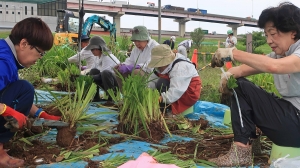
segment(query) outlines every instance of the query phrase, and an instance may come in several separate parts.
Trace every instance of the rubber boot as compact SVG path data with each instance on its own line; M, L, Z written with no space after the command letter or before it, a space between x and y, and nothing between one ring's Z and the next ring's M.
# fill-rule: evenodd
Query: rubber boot
M217 158L209 159L208 161L215 163L217 166L228 167L235 167L248 166L252 165L252 148L251 146L247 147L242 147L238 146L233 143L228 153L224 155Z
M0 144L0 167L7 168L15 168L23 166L24 162L24 160L20 159L12 158L14 157L9 156L3 148L3 144L1 142Z

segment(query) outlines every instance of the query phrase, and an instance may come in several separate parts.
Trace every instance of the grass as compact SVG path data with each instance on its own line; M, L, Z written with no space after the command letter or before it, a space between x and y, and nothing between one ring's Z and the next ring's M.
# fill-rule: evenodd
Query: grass
M219 97L220 95L218 91L220 79L221 70L219 68L215 68L207 67L199 72L202 82L202 88L200 100L213 102L220 103ZM268 88L268 91L275 92L274 85L271 85L270 82L273 83L273 79L270 74L261 74L254 78L251 77L250 80L264 88ZM198 52L210 53L214 53L217 48L218 41L222 42L226 39L205 39L203 44L215 44L213 45L203 45L198 51ZM209 54L204 56L198 53L198 68L203 67L209 63L211 59L211 55ZM266 54L271 52L271 48L266 44L257 48L261 50ZM182 41L187 38L176 37L175 47ZM0 32L0 38L6 38L9 34L9 32ZM110 40L110 36L102 36L107 43L108 44ZM168 36L163 36L161 39L161 44L165 40L171 38ZM238 43L237 48L246 48L242 44ZM193 53L194 49L192 48L189 54L189 58L191 58ZM120 42L122 40L122 36L118 36L116 41ZM157 41L158 37L153 35L153 39Z

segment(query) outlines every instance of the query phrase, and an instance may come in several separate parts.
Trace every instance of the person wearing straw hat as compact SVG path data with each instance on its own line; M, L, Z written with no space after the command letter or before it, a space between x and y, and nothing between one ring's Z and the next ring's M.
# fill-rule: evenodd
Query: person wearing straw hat
M230 108L231 112L232 129L234 134L233 143L227 154L208 160L215 163L220 167L245 166L253 166L253 140L259 138L256 134L256 126L276 145L292 148L300 148L300 46L300 8L289 2L282 2L279 6L266 8L261 13L257 22L259 28L263 29L265 34L266 40L272 51L269 55L254 54L242 51L235 48L219 48L212 57L211 67L222 67L225 61L237 61L241 63L240 65L229 69L221 78L219 91L223 94L229 94L231 102ZM247 76L255 75L262 73L269 73L273 78L274 86L278 92L278 97L274 93L270 93L248 80ZM233 90L228 88L227 84L228 80L231 76L236 79L236 86Z
M171 104L172 114L177 115L182 113L186 110L192 106L198 101L200 97L201 87L201 80L197 71L194 64L188 60L185 56L179 53L174 54L169 46L165 44L161 44L153 48L151 52L151 60L147 67L154 68L154 73L151 74L148 85L151 88L155 88L159 90L161 94L159 101L162 105Z
M120 63L120 62L112 53L108 48L103 38L99 36L95 36L90 39L89 43L86 47L85 50L89 50L93 53L92 54L98 57L99 57L97 68L98 69L94 68L90 70L89 74L93 77L94 81L97 85L97 91L93 101L99 101L101 100L99 94L99 85L105 91L108 96L107 89L112 89L116 91L118 84L116 80L115 72L114 71L114 67ZM111 105L112 99L109 95L106 103Z
M132 32L131 41L134 42L135 46L132 50L130 56L122 63L117 65L115 68L122 77L125 78L131 73L136 74L143 75L151 73L153 69L147 66L151 59L151 52L152 48L160 44L158 43L149 36L148 29L144 26L137 26L133 28ZM117 75L117 79L119 84L119 87L122 88L122 82L121 78Z
M90 50L85 50L85 48L89 43L90 37L86 35L82 35L81 38L81 43L82 51L81 49L80 54L78 53L74 55L67 59L70 63L74 63L79 64L79 57L80 55L80 60L83 61L85 60L86 62L86 66L82 66L81 69L81 74L83 75L87 74L90 70L96 67L96 63L97 59Z

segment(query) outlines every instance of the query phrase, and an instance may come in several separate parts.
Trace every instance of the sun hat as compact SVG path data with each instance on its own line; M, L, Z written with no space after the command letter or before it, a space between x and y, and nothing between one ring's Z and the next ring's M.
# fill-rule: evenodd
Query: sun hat
M169 45L163 44L161 44L154 47L151 52L151 60L147 67L151 68L162 67L170 64L174 61L176 56L175 55L173 51L171 49Z
M88 45L85 49L85 50L100 49L102 50L100 51L110 51L107 47L105 42L103 38L99 36L95 36L91 38Z
M131 41L145 41L149 40L149 36L148 29L144 26L138 26L134 27L131 31L132 32Z

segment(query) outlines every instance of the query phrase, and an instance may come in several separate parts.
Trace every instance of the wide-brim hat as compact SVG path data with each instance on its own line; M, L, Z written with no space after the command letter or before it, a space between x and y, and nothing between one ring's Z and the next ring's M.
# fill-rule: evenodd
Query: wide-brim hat
M134 27L131 31L132 32L131 41L145 41L149 40L149 36L148 29L144 26L138 26Z
M106 43L102 37L99 36L95 36L90 39L89 43L85 49L85 50L100 49L102 51L110 51L106 45Z
M151 68L162 67L170 64L174 61L176 56L175 55L173 51L171 49L169 45L163 44L161 44L154 47L151 52L151 60L147 67Z

